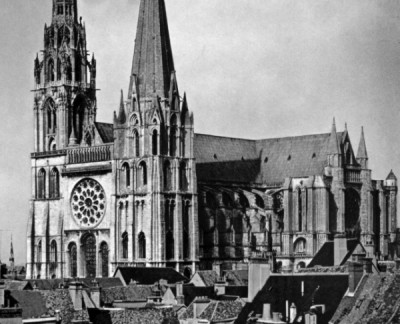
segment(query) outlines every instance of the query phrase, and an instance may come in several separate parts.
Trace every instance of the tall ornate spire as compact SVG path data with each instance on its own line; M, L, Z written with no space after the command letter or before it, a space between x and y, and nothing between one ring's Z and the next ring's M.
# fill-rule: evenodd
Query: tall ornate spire
M141 0L140 4L139 15L132 67L131 76L136 76L138 84L140 98L152 97L156 95L163 99L169 97L171 74L174 70L174 65L167 20L166 10L164 0ZM134 85L133 78L131 78L129 89L128 100L132 97L132 89Z
M10 259L9 257L10 265L10 266L12 269L13 271L14 265L14 261L15 263L14 255L13 246L12 235L11 237L10 253Z
M126 121L125 105L124 104L123 90L121 90L120 106L119 111L118 117L117 120L119 124L124 124Z

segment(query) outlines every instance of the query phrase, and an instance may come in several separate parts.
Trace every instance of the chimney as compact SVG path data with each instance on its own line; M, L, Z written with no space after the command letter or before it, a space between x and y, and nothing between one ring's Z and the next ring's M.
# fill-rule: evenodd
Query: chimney
M69 286L69 292L74 306L74 310L82 310L83 306L83 302L82 301L83 297L82 292L82 288L83 284L80 282L71 282Z
M263 287L266 283L274 269L274 260L266 259L254 259L249 260L249 273L248 278L249 276L248 295L248 302L252 302L254 298L257 294Z
M183 282L180 282L176 284L176 296L177 304L180 305L184 305L184 301L183 286Z
M367 258L367 257L363 259L363 265L364 273L367 274L372 274L373 270L373 267L372 258Z
M217 281L214 285L214 289L216 293L217 296L225 295L226 293L226 286L228 285L226 279L225 275L224 277Z
M358 284L360 281L363 275L363 266L364 265L359 262L349 262L348 270L349 272L349 293L354 293Z
M334 265L337 266L341 264L347 253L347 240L345 234L336 234L334 238Z
M97 280L95 278L92 282L92 286L90 292L92 301L93 301L97 308L100 308L101 306L101 289Z
M272 320L271 313L271 304L264 304L263 309L263 315L262 320L265 321L270 321Z

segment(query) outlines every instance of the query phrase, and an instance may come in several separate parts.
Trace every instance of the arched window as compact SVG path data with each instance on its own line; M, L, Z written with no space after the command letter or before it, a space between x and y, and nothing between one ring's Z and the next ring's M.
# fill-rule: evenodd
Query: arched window
M146 258L146 238L144 233L142 232L141 232L138 237L139 254L139 258L144 259Z
M134 155L137 157L141 156L140 155L140 139L139 134L137 130L134 130L133 134L134 138Z
M128 259L128 241L129 243L128 235L125 231L122 236L122 258L124 259Z
M174 240L173 233L170 231L169 230L166 236L166 259L169 260L174 258Z
M42 241L39 241L37 247L37 254L36 259L38 264L39 262L39 265L42 261Z
M106 242L103 242L100 246L101 267L102 278L106 278L109 276L108 267L109 257L109 253L108 246Z
M179 171L179 187L181 191L187 191L188 187L188 180L187 175L186 164L185 162L181 162L180 164Z
M139 166L140 180L140 185L143 186L147 185L147 167L145 162L143 161L142 161Z
M70 57L68 57L66 61L65 72L66 73L66 77L67 81L71 81L72 79L72 67Z
M76 57L75 62L76 62L75 75L75 81L79 82L82 81L82 53L81 55L82 49L80 42L77 47L76 53Z
M87 109L87 103L84 97L80 96L74 101L71 117L70 124L70 135L72 131L72 127L74 127L75 135L78 142L79 143L81 142L83 135L83 128L85 116L85 112Z
M51 170L50 177L50 186L49 190L50 194L50 198L59 198L60 193L59 186L60 186L59 181L59 172L56 167Z
M57 116L54 101L53 102L50 98L49 100L47 100L45 105L47 124L46 122L47 130L47 134L53 134L56 132L57 124Z
M355 189L351 188L347 188L345 191L345 230L348 237L359 238L361 230L360 223L360 209L361 201L359 193Z
M87 234L82 240L82 244L85 261L84 264L86 265L85 269L87 279L88 278L95 278L96 276L96 240L93 234Z
M294 250L295 254L305 254L307 250L306 249L306 240L302 238L296 240L294 244Z
M54 62L53 59L49 59L48 64L48 68L47 81L49 82L53 82L55 79Z
M130 171L130 167L128 163L124 163L122 166L120 179L121 183L121 189L126 189L124 188L130 187L131 183L130 178L131 174Z
M69 246L69 267L70 277L74 278L77 277L77 247L75 243L71 243Z
M164 176L164 188L167 192L168 191L172 190L172 174L171 165L169 161L168 160L164 162L163 174Z
M51 243L50 248L50 263L52 264L56 264L57 262L57 244L55 240L54 239Z
M46 172L44 169L40 169L38 173L38 184L37 195L38 199L45 199L46 197Z
M154 130L152 134L152 154L154 155L158 155L158 131L156 130Z

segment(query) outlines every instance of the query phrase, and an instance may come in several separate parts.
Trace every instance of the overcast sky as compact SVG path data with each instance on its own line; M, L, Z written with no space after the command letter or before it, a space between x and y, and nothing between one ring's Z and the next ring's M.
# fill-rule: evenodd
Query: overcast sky
M329 132L334 115L340 131L347 121L353 145L357 151L361 125L365 126L366 142L374 179L384 179L392 168L400 175L399 109L400 41L400 0L166 0L172 44L180 91L186 91L190 109L195 113L195 132L255 139ZM31 187L30 182L30 153L32 149L33 105L33 60L43 47L43 26L51 21L51 0L2 0L0 14L0 101L2 114L0 168L1 200L0 209L0 259L8 262L10 234L12 230L17 263L25 263L26 227ZM96 54L98 70L98 121L111 122L113 110L118 109L120 88L127 92L136 29L139 0L78 0L79 12L86 24L88 49Z

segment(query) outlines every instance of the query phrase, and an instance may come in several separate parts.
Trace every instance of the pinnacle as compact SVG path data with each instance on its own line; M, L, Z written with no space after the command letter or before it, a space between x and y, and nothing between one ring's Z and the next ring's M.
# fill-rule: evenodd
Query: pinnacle
M361 131L361 136L359 146L358 148L357 159L368 159L368 157L365 140L364 132L364 128L362 126Z
M340 154L339 145L338 146L337 135L335 118L333 118L333 122L330 136L329 143L328 152L331 154Z

